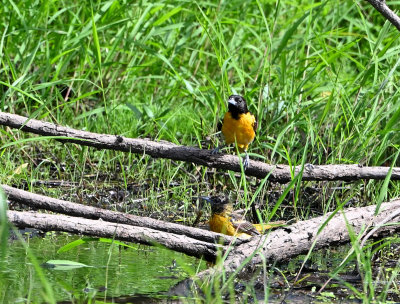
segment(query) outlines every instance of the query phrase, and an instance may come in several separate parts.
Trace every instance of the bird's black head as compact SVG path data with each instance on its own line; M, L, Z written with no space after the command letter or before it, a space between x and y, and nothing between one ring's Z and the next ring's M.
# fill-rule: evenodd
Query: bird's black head
M238 118L239 114L244 114L248 112L246 100L241 96L239 95L231 95L228 100L228 106L229 112L231 112L233 118Z
M202 196L201 198L205 200L210 203L212 213L228 213L232 212L232 205L230 204L228 196L216 196L206 197Z

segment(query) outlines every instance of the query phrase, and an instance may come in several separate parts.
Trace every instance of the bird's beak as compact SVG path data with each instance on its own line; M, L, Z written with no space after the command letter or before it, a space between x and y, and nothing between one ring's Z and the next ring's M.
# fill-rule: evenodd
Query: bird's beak
M212 204L212 201L210 197L208 196L201 196L197 197L200 199L200 208L203 208L204 204L204 201L206 201L211 204Z
M208 196L199 196L199 198L211 203L211 198Z
M228 103L229 103L235 106L237 105L237 102L232 98L231 97L228 101Z

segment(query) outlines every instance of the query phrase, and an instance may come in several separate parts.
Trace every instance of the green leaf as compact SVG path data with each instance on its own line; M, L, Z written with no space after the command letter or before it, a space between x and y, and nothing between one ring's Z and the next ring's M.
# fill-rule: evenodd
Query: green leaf
M329 96L328 100L326 104L320 120L319 125L320 127L323 124L324 120L326 117L328 113L330 113L331 108L333 99L335 93L335 89L333 89L330 96Z
M51 61L51 62L49 63L54 64L62 57L70 53L71 52L78 50L78 47L74 47L74 48L66 50L67 51L62 52L54 57Z
M301 179L301 178L303 174L303 167L302 169L292 180L288 185L278 200L275 204L274 207L270 213L266 222L270 222L272 218L275 214L281 204L284 200L287 195L290 191L295 185L299 178Z
M130 103L127 102L126 105L129 109L133 111L138 119L140 119L143 115L141 111L135 106Z
M93 36L93 40L95 47L95 52L97 59L98 66L100 69L101 63L101 54L100 47L97 30L93 14L93 11L92 14L92 24Z
M10 229L7 216L7 209L6 197L3 191L0 186L0 269L3 268L3 262L5 262L6 254L7 256L9 229L10 231Z
M89 241L87 240L89 239L93 241L98 240L98 238L86 238L82 238L69 243L60 248L57 252L58 253L63 253L68 251L74 248L83 244L85 244Z
M9 84L2 81L0 81L0 84L4 85L24 95L32 99L38 103L42 105L43 103L44 102L40 100L31 94L28 93L24 91L19 88Z
M163 23L167 20L171 18L172 16L176 14L182 10L182 7L177 7L175 8L166 14L165 14L162 16L152 24L155 26L157 26Z
M396 162L400 152L400 149L399 149L394 157L391 165L387 175L381 188L380 191L377 203L376 205L375 214L376 216L379 212L379 210L382 203L387 196L388 187L390 180L392 174L393 168Z
M194 89L190 82L184 79L183 80L183 81L186 87L190 94L193 94L194 93Z
M5 144L2 146L0 146L0 150L10 146L12 146L27 142L39 141L44 140L54 139L58 140L65 139L80 141L88 141L88 140L80 138L77 138L65 136L41 136L39 137L28 138L24 139L18 140L17 141Z
M111 239L105 238L87 237L83 237L83 238L76 240L65 245L58 250L57 253L63 253L68 251L83 244L88 244L86 243L92 242L111 243L116 245L125 247L133 249L136 249L136 247L128 245L122 242Z
M45 263L41 265L44 268L51 268L57 270L70 270L78 268L88 267L92 267L94 266L89 266L85 264L73 261L65 260L50 260Z
M277 58L281 53L282 51L286 46L289 40L293 35L295 31L298 27L304 20L307 16L308 17L311 11L308 11L291 26L285 33L280 42L276 51L275 52L275 56L272 61L273 64Z
M143 105L143 109L148 117L150 118L154 118L154 114L150 108L151 107L146 106L148 105Z
M395 123L398 123L400 115L400 108L398 108L391 117L387 123L383 131L382 130L382 134L386 134L391 131L393 131L393 129L392 129Z
M103 107L99 107L90 111L85 112L80 115L78 115L75 119L79 120L80 119L91 116L96 114L103 113L105 111L105 107L101 106Z

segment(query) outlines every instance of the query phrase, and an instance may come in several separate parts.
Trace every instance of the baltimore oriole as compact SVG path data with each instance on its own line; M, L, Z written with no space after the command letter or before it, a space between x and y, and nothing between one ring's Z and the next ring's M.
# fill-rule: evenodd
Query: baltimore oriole
M253 224L245 220L242 215L237 214L233 209L233 205L229 201L228 197L224 196L214 196L210 197L206 196L201 196L201 198L207 201L211 204L211 216L209 222L210 230L216 232L226 234L232 236L242 237L247 238L252 236L259 235L266 230L271 228L271 225Z
M243 163L245 170L249 165L249 158L247 151L249 144L251 144L255 137L258 124L256 118L248 110L246 101L241 95L231 95L228 100L228 111L225 115L222 122L218 128L222 133L225 140L225 144L228 145L236 143L240 152L245 152L245 158ZM217 153L220 148L216 148L212 153Z

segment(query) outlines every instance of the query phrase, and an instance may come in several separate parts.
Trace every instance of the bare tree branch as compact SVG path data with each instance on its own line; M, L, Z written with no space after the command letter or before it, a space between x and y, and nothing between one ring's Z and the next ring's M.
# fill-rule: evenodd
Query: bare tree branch
M221 242L228 244L235 240L238 244L245 240L236 240L232 237L206 230L163 221L145 217L137 216L120 212L116 212L100 208L93 207L62 200L56 199L46 196L36 194L18 189L5 185L0 185L10 201L17 202L35 209L43 209L68 215L90 219L101 219L110 222L149 228L156 230L187 236L196 239L212 243Z
M90 236L102 237L150 245L158 244L175 251L182 252L188 255L199 257L203 257L209 261L214 261L216 257L217 249L224 246L213 243L197 240L186 236L173 233L164 232L148 228L108 222L100 220L93 220L76 217L72 217L64 215L48 214L33 212L7 211L7 215L10 222L16 226L21 228L30 227L46 231L63 231L78 234L82 234Z
M41 135L59 137L58 140L64 142L70 142L82 145L94 147L98 149L108 149L133 153L146 154L156 158L163 158L184 161L215 168L240 172L239 160L237 156L225 154L213 155L210 150L178 145L164 141L155 142L147 139L133 138L127 138L120 136L94 133L77 130L13 114L0 112L0 125L2 125ZM302 180L309 180L319 181L326 180L330 181L335 180L343 180L348 181L364 179L384 179L388 173L389 167L363 167L356 165L313 165L307 164L304 169L302 176ZM292 179L291 168L286 165L270 165L262 162L250 160L250 166L246 171L246 175L263 178L269 175L269 180L284 183L288 182ZM396 180L400 180L400 168L393 168L391 179ZM295 174L299 174L301 167L293 168Z
M390 22L400 31L400 19L387 5L385 0L366 0Z

